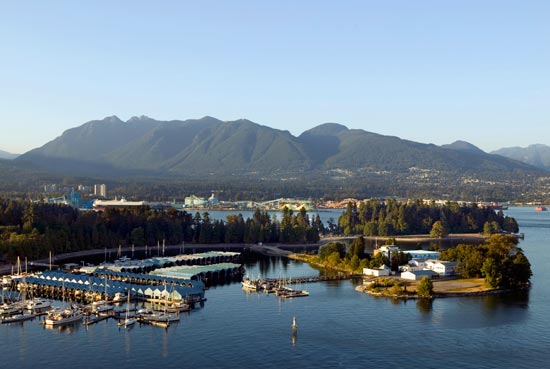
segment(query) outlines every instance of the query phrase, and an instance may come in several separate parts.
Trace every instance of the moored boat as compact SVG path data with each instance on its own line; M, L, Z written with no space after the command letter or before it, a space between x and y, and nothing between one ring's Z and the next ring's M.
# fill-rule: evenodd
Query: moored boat
M309 292L305 290L292 290L280 295L281 297L285 298L289 298L302 297L309 296Z
M130 316L130 296L128 293L127 300L126 313L125 318L117 323L118 326L122 326L126 328L131 326L135 324L136 323L136 319L135 318Z
M20 312L22 313L14 314L9 316L5 316L1 318L1 322L2 324L6 323L19 322L32 319L36 316L34 314L30 313Z
M20 312L24 309L24 306L23 302L19 301L14 301L16 302L6 303L6 302L0 305L0 315L11 315Z
M126 301L127 297L127 295L123 292L116 292L114 296L112 301L115 303L118 303Z
M544 206L537 206L536 208L535 206L535 211L539 212L543 211L547 211L547 208Z
M97 314L106 313L112 311L114 308L114 306L106 301L101 300L103 301L96 301L92 303L92 312Z
M26 309L31 311L47 309L51 307L52 303L51 301L46 299L40 298L34 298L34 299L27 301L26 306L25 304Z
M247 277L243 279L241 283L243 288L248 290L255 291L259 291L261 288L261 284L259 280L253 280L248 277Z
M66 309L56 309L50 312L45 320L45 325L56 326L82 321L83 315L81 311L76 309L68 308Z

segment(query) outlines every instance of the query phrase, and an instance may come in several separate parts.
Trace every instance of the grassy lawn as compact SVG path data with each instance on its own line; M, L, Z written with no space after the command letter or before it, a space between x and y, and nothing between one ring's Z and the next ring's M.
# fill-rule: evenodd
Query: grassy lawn
M462 279L440 280L436 280L433 284L435 293L468 293L475 292L488 291L492 289L492 288L486 286L483 278L471 278L469 279Z

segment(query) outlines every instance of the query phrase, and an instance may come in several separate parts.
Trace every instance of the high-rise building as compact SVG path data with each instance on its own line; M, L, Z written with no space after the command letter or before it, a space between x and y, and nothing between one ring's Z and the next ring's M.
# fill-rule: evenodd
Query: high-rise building
M107 197L106 190L106 185L104 184L97 184L95 185L94 186L94 195L97 196L105 198Z

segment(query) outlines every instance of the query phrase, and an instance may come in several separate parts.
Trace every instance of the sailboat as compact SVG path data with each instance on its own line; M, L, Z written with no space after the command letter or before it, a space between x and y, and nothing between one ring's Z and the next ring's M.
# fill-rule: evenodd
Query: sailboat
M23 300L10 304L6 306L2 306L1 312L3 316L0 319L0 323L5 323L18 322L34 318L35 315L32 313L25 312L23 308L25 304L24 298L23 296ZM2 292L2 300L3 298L3 290ZM23 284L24 282L24 278L23 276Z
M127 302L125 319L121 321L118 323L116 324L120 327L122 327L122 326L126 328L135 324L136 323L136 319L132 317L129 316L130 302L130 294L128 294L128 298Z
M105 292L105 298L104 300L96 301L92 302L92 312L98 314L103 314L108 312L114 309L114 306L107 301L107 277L105 274L105 280L104 284Z
M2 290L2 303L0 306L0 316L7 315L12 315L17 313L23 310L24 306L24 304L21 300L7 302L4 298L4 290Z
M69 324L75 322L82 321L83 315L80 309L76 309L72 307L67 308L57 308L50 311L47 316L44 322L48 326L57 326ZM63 297L63 304L65 304L65 293L64 280L62 285Z

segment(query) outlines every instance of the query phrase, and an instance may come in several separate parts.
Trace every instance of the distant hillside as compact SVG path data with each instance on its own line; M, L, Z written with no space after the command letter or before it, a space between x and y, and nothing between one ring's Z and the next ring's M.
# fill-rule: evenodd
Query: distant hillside
M0 159L5 159L9 160L14 159L19 156L18 154L14 154L1 150L0 151Z
M266 127L244 119L226 122L210 117L181 121L159 121L144 116L131 118L126 123L115 117L92 121L66 131L60 136L41 147L28 152L15 159L18 163L75 175L97 175L138 174L144 176L154 176L172 174L188 177L210 175L270 177L275 178L330 173L344 173L348 176L367 176L371 173L408 173L412 171L450 172L462 175L494 175L502 178L502 173L521 172L537 172L533 167L501 156L488 154L467 143L459 142L443 147L415 142L356 129L350 129L338 123L326 123L313 128L296 137L288 132Z
M443 148L450 149L467 152L481 154L481 155L486 154L485 152L474 145L465 141L458 140L458 141L453 142L452 144L442 145L441 147Z
M542 144L535 144L527 147L526 148L516 147L503 148L492 152L492 153L523 162L546 170L550 170L550 146Z

